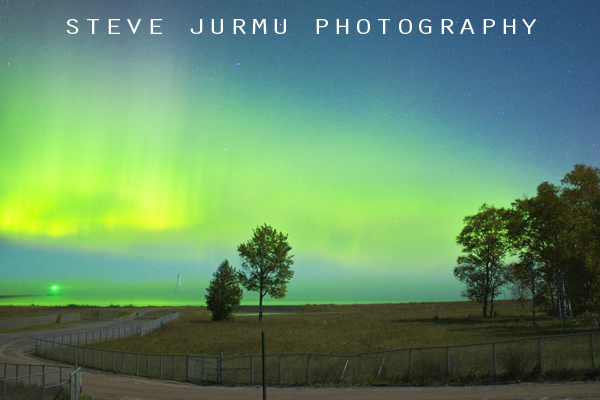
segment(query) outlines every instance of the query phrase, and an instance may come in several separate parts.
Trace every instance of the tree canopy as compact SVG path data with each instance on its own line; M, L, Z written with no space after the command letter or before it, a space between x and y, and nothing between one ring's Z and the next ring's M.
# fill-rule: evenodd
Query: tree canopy
M278 231L269 225L265 224L253 230L253 236L249 241L238 246L238 250L242 263L242 270L239 274L240 282L246 290L258 292L259 296L259 321L262 321L263 305L263 298L267 295L273 298L282 298L286 296L288 282L293 276L294 272L290 268L293 263L293 255L288 254L292 249L288 242L288 236Z

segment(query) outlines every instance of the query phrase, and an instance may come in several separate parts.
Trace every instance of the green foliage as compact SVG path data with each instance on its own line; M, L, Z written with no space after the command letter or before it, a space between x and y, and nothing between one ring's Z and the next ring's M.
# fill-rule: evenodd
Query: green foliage
M483 302L483 317L487 316L488 299L492 301L491 317L493 310L493 301L500 293L500 287L506 283L505 266L503 261L509 250L509 242L507 236L506 210L483 204L480 208L478 213L464 218L465 226L456 239L458 244L462 245L464 255L458 257L457 262L458 266L454 270L454 275L462 282L466 284L468 289L462 295L470 300Z
M212 321L228 321L233 320L233 312L239 307L243 294L242 288L240 286L237 271L229 265L228 260L224 260L213 275L213 278L210 283L205 296L208 310L212 313Z
M289 280L293 277L294 272L289 268L293 263L293 255L289 254L291 247L287 240L288 236L280 232L266 224L253 230L253 237L247 242L239 245L238 249L242 262L242 270L239 274L240 282L246 290L259 292L259 321L262 321L262 306L263 298L267 295L273 298L281 298L285 297Z

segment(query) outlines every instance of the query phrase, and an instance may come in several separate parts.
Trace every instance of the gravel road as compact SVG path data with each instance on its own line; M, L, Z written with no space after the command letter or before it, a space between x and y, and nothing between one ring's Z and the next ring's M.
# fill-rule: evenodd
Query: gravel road
M428 387L307 388L268 388L268 400L314 400L319 399L332 400L353 399L380 400L405 399L418 400L484 400L567 399L573 400L588 399L600 399L600 381L579 383L517 384L455 387L450 386ZM84 369L82 376L84 394L99 400L162 400L213 399L231 400L262 399L262 391L260 387L227 387L205 386L148 379ZM91 322L66 325L56 329L0 334L0 362L37 364L51 362L26 354L26 351L35 347L35 338L40 337L118 327L142 323L146 321L122 319L108 322Z

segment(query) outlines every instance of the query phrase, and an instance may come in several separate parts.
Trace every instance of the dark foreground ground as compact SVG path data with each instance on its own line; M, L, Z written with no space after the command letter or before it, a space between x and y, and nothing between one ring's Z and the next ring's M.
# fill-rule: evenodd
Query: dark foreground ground
M383 400L400 399L429 400L443 399L456 400L484 399L493 400L558 399L600 399L600 382L569 382L567 383L542 383L452 387L447 386L431 387L372 387L350 388L268 388L268 399L311 400L319 399L334 400L351 399ZM89 370L83 370L83 388L85 394L97 400L130 400L235 399L246 400L262 398L262 389L258 387L234 387L200 386L192 384L160 381ZM89 322L62 326L54 329L8 333L0 334L0 362L23 363L49 363L25 353L31 349L35 346L35 338L53 335L60 333L71 333L129 325L133 322L127 318L113 321Z

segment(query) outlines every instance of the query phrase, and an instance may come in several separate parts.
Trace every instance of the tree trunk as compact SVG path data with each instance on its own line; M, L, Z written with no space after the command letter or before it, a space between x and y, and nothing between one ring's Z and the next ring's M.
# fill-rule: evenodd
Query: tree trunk
M563 319L563 323L566 324L567 324L566 302L566 297L565 299L566 292L565 294L564 275L561 280L562 295L561 308Z
M535 326L537 325L536 320L536 314L535 295L535 280L533 280L532 283L532 313L533 325Z
M487 308L488 302L487 295L486 295L483 300L483 317L484 319L487 315Z
M259 317L258 321L261 322L262 322L263 305L262 306L263 300L263 298L266 293L263 293L263 282L261 278L259 288Z
M549 274L548 274L546 278L548 278L546 280L550 294L551 302L551 311L553 316L555 316L558 314L555 305L555 301L553 287L551 284L551 280Z

